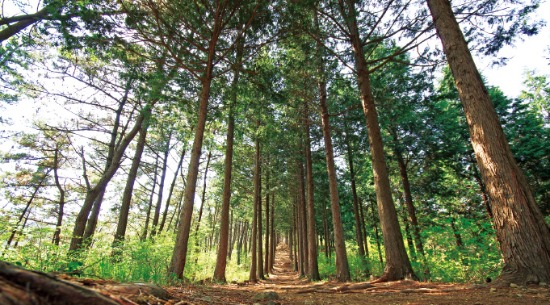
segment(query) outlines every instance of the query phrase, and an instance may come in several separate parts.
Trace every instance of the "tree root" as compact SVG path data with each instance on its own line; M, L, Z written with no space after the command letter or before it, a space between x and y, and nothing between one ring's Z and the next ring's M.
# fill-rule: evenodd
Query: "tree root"
M60 280L54 277L44 273L33 271L29 271L13 265L0 261L0 300L0 304L15 305L40 304L63 305L119 305L121 304L96 292L65 281Z

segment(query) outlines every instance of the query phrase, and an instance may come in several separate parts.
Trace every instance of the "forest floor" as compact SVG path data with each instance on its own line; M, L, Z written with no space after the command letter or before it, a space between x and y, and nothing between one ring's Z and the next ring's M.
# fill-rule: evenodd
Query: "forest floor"
M180 287L165 287L174 299L164 302L142 302L138 299L130 297L126 299L134 299L138 304L188 305L230 304L259 304L263 305L290 304L343 304L347 305L364 304L477 304L491 305L524 304L550 304L550 288L541 286L508 288L492 288L488 285L457 284L411 281L407 280L387 283L350 283L344 284L332 281L326 282L309 282L294 271L287 250L280 247L277 252L274 271L267 279L255 284L249 283L226 284L184 285Z
M268 278L257 283L237 283L222 285L210 283L199 285L186 284L164 288L143 284L119 284L108 281L84 279L64 278L63 280L92 289L122 305L152 304L159 305L199 305L222 304L240 305L249 304L261 305L306 304L343 304L347 305L364 304L443 304L501 305L516 304L550 304L550 287L544 286L495 288L488 285L457 284L449 283L419 282L408 280L384 283L340 283L331 281L319 282L309 282L294 271L286 249L280 247L277 252L274 271ZM18 296L19 301L8 304L51 304L48 301L35 303L30 297L28 303ZM0 279L0 303L3 303L2 294L8 292ZM52 304L67 304L54 302ZM75 304L84 304L77 301Z

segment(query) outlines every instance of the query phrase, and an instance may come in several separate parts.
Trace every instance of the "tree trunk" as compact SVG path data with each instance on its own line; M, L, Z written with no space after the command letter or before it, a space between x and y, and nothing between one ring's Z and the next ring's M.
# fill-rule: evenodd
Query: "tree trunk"
M158 174L158 154L155 159L155 165L153 175L153 181L151 191L148 202L148 205L147 209L145 222L141 237L140 238L141 241L145 241L147 239L148 233L148 229L150 220L150 216L153 204L154 196Z
M405 248L391 191L390 183L384 154L382 138L370 82L370 78L362 42L357 25L355 3L350 0L339 0L342 14L346 21L346 25L349 32L349 41L352 45L354 53L355 69L361 96L363 110L367 125L375 187L386 256L386 265L383 276L378 281L387 281L400 280L407 277L416 279Z
M65 198L65 191L61 184L58 173L58 170L60 166L59 153L59 146L57 143L54 154L54 162L53 166L54 178L55 184L59 192L59 196L57 221L55 230L53 235L52 242L54 245L59 246L60 242L60 236L62 223L64 214Z
M356 184L355 179L355 174L353 162L353 154L351 146L349 137L346 135L345 139L347 151L348 162L350 174L351 182L352 193L353 203L353 209L355 224L356 236L356 240L358 247L359 255L361 259L364 266L364 273L366 277L370 276L370 272L367 258L363 241L363 233L361 225L361 219L359 209L359 202L357 194Z
M207 160L203 178L203 186L201 198L201 203L198 216L195 230L195 234L198 234L202 217L205 199L206 190L207 182L207 177L209 169L211 158L211 152L210 150L207 156ZM198 238L197 240L197 247L198 245Z
M364 212L365 207L361 202L359 205L360 218L361 222L361 229L363 233L363 240L366 258L369 259L369 250L368 237L366 221L365 217L366 212Z
M257 275L259 280L264 280L265 278L263 271L263 262L262 239L262 196L261 192L262 188L261 169L262 167L261 163L262 159L261 157L260 142L259 136L257 134L256 143L256 163L257 175L255 178L255 184L257 181L258 185L257 194L256 193L256 188L254 198L257 211L256 215L257 219L256 221L257 227L257 245L256 245L258 253L257 258ZM260 129L260 119L257 122L257 128Z
M218 39L223 27L222 22L222 13L217 11L214 20L214 26L209 44L204 74L201 79L202 85L198 117L186 182L187 184L185 190L184 201L177 232L176 241L169 269L169 273L175 274L179 279L183 278L183 274L186 262L188 243L190 233L193 209L199 166L200 157L202 149L205 128L212 80L214 76L213 71L215 59L215 52Z
M304 126L305 144L306 177L307 193L307 229L308 251L308 276L311 281L319 281L320 277L318 267L318 263L317 259L318 255L317 242L315 224L314 192L314 187L312 161L310 138L310 125L308 104L306 100L305 105L305 122Z
M161 175L159 185L159 191L157 197L157 203L155 207L153 219L151 232L149 238L152 238L156 236L158 231L160 212L162 204L164 190L164 186L167 172L167 167L169 155L171 149L170 145L172 136L172 130L170 130L168 136L167 141L164 148L163 163Z
M273 270L274 263L275 259L275 249L276 245L275 238L274 218L275 212L275 192L272 192L271 197L272 195L271 202L271 222L270 226L271 230L271 236L272 236L270 249L269 264L269 271L272 272Z
M518 284L545 282L550 281L550 232L537 205L524 175L517 165L504 134L495 110L473 60L463 35L459 27L448 0L427 0L434 21L437 33L440 38L460 96L470 130L470 137L480 171L491 200L496 233L504 259L504 267L497 281L505 284L511 282Z
M125 136L117 147L110 166L104 173L96 185L88 190L84 203L75 221L71 242L69 249L72 252L81 249L83 240L84 232L86 228L86 224L87 218L92 207L98 196L104 192L108 184L119 168L126 149L130 143L140 130L146 116L150 116L153 104L146 106L142 113L138 116L134 126Z
M149 124L146 121L143 125L140 131L134 156L123 193L116 231L112 247L113 249L112 256L118 255L121 253L119 248L121 247L124 241L126 232L132 196L133 194L134 185L141 162L141 157L143 153L146 141L146 137Z
M40 304L63 305L118 305L119 303L98 293L75 284L60 280L46 274L27 270L0 261L0 283L2 283L2 293L0 293L0 304ZM15 292L11 297L10 292Z
M27 202L25 207L20 215L16 224L12 230L12 231L7 241L5 249L8 249L13 241L17 233L19 225L29 210L30 207L32 203L38 194L39 191L41 187L43 187L47 177L48 177L49 171L47 171L43 176L39 183L35 188L31 196Z
M132 79L129 79L126 84L125 94L124 95L119 103L119 106L115 113L115 121L110 135L111 137L108 146L108 153L106 158L105 167L103 175L105 175L115 160L115 155L121 143L122 137L118 142L117 139L119 134L122 112L128 100L128 96L131 88ZM110 181L110 178L100 190L99 190L97 195L93 201L93 205L90 216L86 215L87 220L82 240L87 248L92 244L92 239L96 229L107 185ZM143 118L139 127L135 132L132 138L137 134L141 128L141 124L143 123ZM120 165L121 164L117 164L117 170ZM120 163L121 159L117 161Z
M303 163L301 159L297 159L297 169L298 191L297 210L298 214L297 223L299 229L300 251L300 275L305 276L309 272L308 265L308 246L307 229L305 188ZM300 147L302 146L300 143Z
M382 252L381 248L380 239L377 222L376 220L374 207L375 203L371 202L370 207L371 205L371 211L373 218L373 229L374 227L376 241L379 259L380 265L383 266L384 264Z
M334 238L336 257L336 277L338 281L343 282L350 281L351 279L345 245L344 235L340 209L336 172L334 161L334 156L331 135L331 129L330 125L326 99L327 95L326 90L326 82L321 78L319 82L320 102L320 106L322 121L322 127L324 140L325 144L327 169L329 181L329 185ZM323 78L324 69L320 66L320 74Z
M258 260L257 253L257 246L261 247L261 243L258 243L258 219L258 215L259 211L258 206L261 200L261 181L260 174L261 176L260 153L260 145L259 140L260 139L256 138L255 143L255 161L254 180L253 219L252 225L251 248L251 264L250 268L249 281L254 283L258 281L257 260Z
M165 207L160 225L159 226L158 234L159 234L163 231L165 226L169 208L170 204L171 200L172 202L173 193L177 180L179 171L182 167L186 152L186 147L183 147L181 155L178 164L175 171L174 172L174 176L171 183L166 201Z
M270 173L269 164L269 155L267 159L266 170L266 177L265 190L266 188L265 203L266 207L265 212L266 217L265 218L265 248L264 270L264 274L268 274L270 270L269 269L269 262L270 246L270 242L272 235L270 239L271 230L270 229L270 196L271 194L269 190L270 186L269 181L269 171Z
M334 238L335 244L337 281L344 282L351 280L346 250L345 241L341 216L337 183L336 171L334 161L334 155L331 134L331 130L327 105L326 79L321 41L317 41L316 47L317 49L317 64L318 86L320 102L320 109L322 121L322 128L325 145L327 169L328 175L332 217ZM315 20L317 32L319 32L319 26L317 16L315 13Z

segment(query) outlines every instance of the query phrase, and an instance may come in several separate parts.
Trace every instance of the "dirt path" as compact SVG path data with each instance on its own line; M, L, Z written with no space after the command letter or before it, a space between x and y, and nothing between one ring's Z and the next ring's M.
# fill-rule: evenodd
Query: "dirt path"
M119 304L125 305L193 305L227 304L231 305L250 304L270 305L297 304L342 304L346 305L371 304L463 304L482 305L535 304L550 304L550 289L546 284L528 287L496 288L484 285L449 284L426 282L403 281L373 284L367 283L309 282L294 272L286 248L283 246L278 248L274 272L267 279L254 284L247 283L220 285L215 284L195 285L186 284L177 286L161 288L157 286L145 284L122 284L105 280L46 275L39 272L28 271L15 266L5 264L0 267L0 305L70 304L77 305Z
M255 284L244 284L212 285L175 288L168 289L179 301L170 304L264 304L343 304L347 305L364 304L485 304L491 305L522 304L550 304L550 288L538 286L534 287L502 288L492 290L489 286L405 281L373 284L361 283L309 282L294 272L287 252L284 247L279 247L277 252L274 271L267 279ZM275 292L279 297L275 300L257 300L265 292Z

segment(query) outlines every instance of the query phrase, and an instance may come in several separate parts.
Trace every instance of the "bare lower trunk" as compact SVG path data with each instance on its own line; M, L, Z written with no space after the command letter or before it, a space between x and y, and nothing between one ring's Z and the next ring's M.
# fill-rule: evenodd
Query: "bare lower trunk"
M178 164L175 171L174 172L174 176L170 186L168 195L167 197L164 211L162 215L162 219L159 226L158 234L159 234L163 231L166 224L166 221L171 201L173 196L174 190L178 176L178 173L182 167L186 152L186 148L184 147L181 154Z
M345 140L346 142L347 154L350 174L353 202L353 209L355 224L356 236L356 240L358 247L358 252L364 266L364 273L367 278L370 274L366 253L363 241L363 233L361 223L361 219L359 209L359 203L356 186L355 177L354 165L353 160L353 154L349 138L347 136Z
M375 188L386 256L386 267L380 281L386 281L399 280L407 277L416 278L405 249L402 233L401 233L396 210L392 196L391 189L384 152L383 143L378 120L378 116L371 87L369 72L362 41L357 24L355 2L348 0L340 0L342 16L346 19L346 25L349 32L349 40L354 51L355 71L361 96L362 105L368 131Z
M155 161L155 165L153 174L153 178L151 192L149 197L147 209L145 222L141 237L140 238L141 241L145 241L147 239L148 233L149 224L150 220L150 216L153 204L155 190L158 173L157 168L158 170L158 156L157 156Z
M516 164L493 105L476 67L448 0L428 0L427 2L456 84L470 130L470 137L482 177L491 200L494 224L504 261L504 267L498 281L504 284L511 282L519 284L546 282L550 281L550 232L537 205L524 175Z
M183 207L180 215L180 219L177 232L176 240L169 269L169 273L173 274L182 280L187 257L187 253L192 217L198 174L200 157L202 149L206 121L208 108L208 102L210 95L210 87L212 79L212 75L214 51L212 47L210 56L202 87L202 91L200 97L200 104L195 134L188 171L184 196Z
M146 139L147 131L149 124L144 123L139 135L138 140L131 167L129 171L128 176L123 194L115 236L112 245L113 250L112 255L116 255L120 253L117 249L121 247L124 240L128 221L129 213L134 186L140 164L141 164L141 157L144 150Z
M84 232L86 228L86 223L89 213L98 197L104 192L107 185L119 168L126 149L130 143L139 131L146 116L150 114L152 105L143 110L138 116L134 126L126 135L119 144L113 156L113 160L96 185L88 190L84 203L76 219L69 250L72 252L81 249L83 240Z
M164 148L163 163L161 175L159 185L159 189L157 197L157 203L155 207L150 238L152 238L158 234L160 214L163 199L165 179L166 179L168 161L170 149L170 144L172 135L172 131L170 129L168 136L167 141Z
M314 189L312 161L310 138L310 127L308 105L306 100L305 107L305 120L306 124L304 125L305 145L306 176L307 194L307 226L308 248L308 276L311 281L319 281L320 279L317 257L318 256L317 245L317 235L315 227Z
M258 214L259 212L258 205L261 199L261 195L260 164L260 148L259 139L256 139L255 161L254 182L254 190L253 213L252 231L251 244L251 263L249 277L249 281L254 283L258 281L257 260L257 246L261 246L261 244L258 244Z

